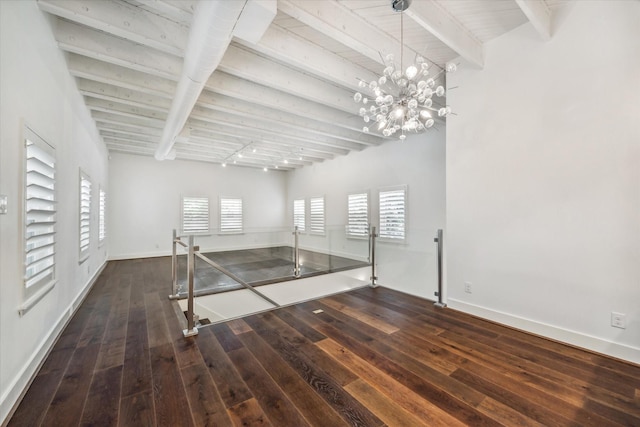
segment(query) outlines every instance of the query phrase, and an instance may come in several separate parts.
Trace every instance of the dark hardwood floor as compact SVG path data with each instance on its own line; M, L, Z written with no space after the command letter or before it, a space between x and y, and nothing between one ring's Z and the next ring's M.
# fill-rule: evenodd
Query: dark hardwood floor
M55 346L8 425L15 426L235 426L382 426L536 425L555 426L640 426L640 367L505 328L449 309L435 309L432 303L383 288L367 288L203 328L197 338L183 339L175 303L170 302L170 258L110 262Z

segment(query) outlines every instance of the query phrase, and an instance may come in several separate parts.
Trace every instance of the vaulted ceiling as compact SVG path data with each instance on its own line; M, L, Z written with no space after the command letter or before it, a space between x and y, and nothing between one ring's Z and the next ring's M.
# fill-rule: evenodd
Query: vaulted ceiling
M376 79L384 67L383 56L391 52L400 58L401 16L391 8L391 0L216 0L37 0L41 9L55 16L54 34L61 49L66 52L68 67L109 151L152 156L161 159L186 159L263 168L289 170L394 140L374 133L362 133L363 121L353 100L359 81ZM413 59L418 53L428 59L436 70L451 61L468 67L483 68L483 44L530 20L543 40L550 38L552 13L565 0L414 0L404 16L404 57Z

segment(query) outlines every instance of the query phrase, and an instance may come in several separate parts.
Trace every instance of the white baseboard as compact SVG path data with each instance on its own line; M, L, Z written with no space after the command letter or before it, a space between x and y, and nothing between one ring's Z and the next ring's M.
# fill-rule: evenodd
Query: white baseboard
M58 319L53 325L46 337L41 341L39 346L15 378L1 398L0 409L0 419L4 421L0 425L5 426L25 394L64 329L95 283L97 279L107 265L107 260L100 266L78 294L62 313Z
M636 364L640 364L640 348L633 347L609 341L596 337L521 317L511 314L490 309L455 299L449 298L446 302L449 307L473 315L528 332L575 346L631 362Z

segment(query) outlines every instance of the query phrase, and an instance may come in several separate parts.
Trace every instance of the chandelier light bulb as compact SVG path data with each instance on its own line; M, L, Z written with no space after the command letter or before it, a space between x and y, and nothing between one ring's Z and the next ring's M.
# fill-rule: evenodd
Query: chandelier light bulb
M408 66L405 72L406 77L410 80L413 80L416 76L418 74L418 70L416 66L414 65Z

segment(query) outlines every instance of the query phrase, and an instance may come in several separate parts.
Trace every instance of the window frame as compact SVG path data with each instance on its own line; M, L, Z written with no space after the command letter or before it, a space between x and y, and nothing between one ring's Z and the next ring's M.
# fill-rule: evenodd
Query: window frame
M297 225L299 233L306 233L306 221L307 217L306 212L307 204L305 198L299 198L293 200L293 222L294 230ZM296 219L297 215L301 215L296 213L296 202L302 202L302 223L301 227Z
M180 207L181 211L180 218L180 227L183 234L191 235L206 234L210 233L211 229L211 212L210 199L205 196L189 196L183 195L181 198L181 203ZM188 199L194 202L206 202L206 228L195 228L195 224L193 229L185 229L186 222L184 221L188 218L185 217L186 212L185 207L185 203Z
M323 196L311 197L309 199L309 222L308 233L312 235L318 235L322 236L326 235L326 200L324 194ZM314 228L314 202L319 200L323 201L322 202L322 230L320 231Z
M56 148L41 137L28 126L24 124L22 139L23 156L22 187L22 237L23 277L22 282L25 301L29 301L39 295L53 288L57 282L57 224L58 200L57 163ZM34 190L29 188L36 174L42 174L33 163L44 165L45 179L52 181L51 188L44 188L39 197L33 196ZM51 251L35 262L39 262L47 258L51 258L52 262L41 271L33 273L29 272L29 267L35 264L29 257L33 252L46 247L50 247ZM50 223L47 232L29 235L29 227L38 222ZM49 237L43 245L31 247L29 240L33 241L35 236L41 238L48 233ZM38 221L29 214L42 214L46 216L49 212L48 221ZM45 271L50 271L32 283L28 282ZM21 316L27 309L23 307L18 310ZM46 176L46 169L50 169L51 176ZM33 160L31 167L29 160ZM30 177L29 172L34 172Z
M347 194L347 223L345 232L348 239L369 239L369 229L371 222L371 210L370 203L371 197L369 191L360 191L356 192L352 192ZM366 198L366 211L365 215L366 219L366 225L364 230L364 234L359 233L355 233L352 231L354 227L358 227L357 223L352 225L352 219L351 200L352 196L363 196L363 194Z
M242 197L227 197L221 196L219 199L219 234L221 235L244 234L244 203ZM225 229L223 222L227 219L224 214L224 209L227 209L223 205L225 201L234 201L239 202L240 206L240 228Z
M79 241L78 239L79 248L79 263L82 263L88 259L90 255L91 245L91 210L92 184L90 176L80 169L79 178L79 190L78 211L79 215L78 219ZM82 231L86 228L86 231Z
M407 222L408 202L408 190L406 185L382 188L378 189L378 228L377 232L379 241L390 243L405 244L407 241L408 220ZM386 231L387 227L383 227L383 218L382 193L396 193L401 191L403 195L402 230L402 237L394 237Z

